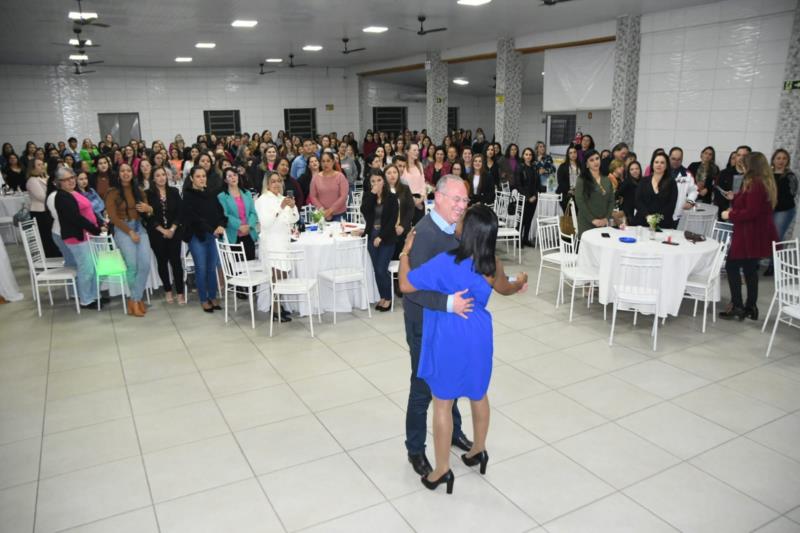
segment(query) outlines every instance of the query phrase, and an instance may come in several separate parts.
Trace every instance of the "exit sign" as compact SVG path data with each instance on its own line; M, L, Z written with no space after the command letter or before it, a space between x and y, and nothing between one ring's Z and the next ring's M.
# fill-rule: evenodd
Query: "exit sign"
M788 81L785 81L784 86L784 90L786 91L790 91L800 89L800 80L792 80Z

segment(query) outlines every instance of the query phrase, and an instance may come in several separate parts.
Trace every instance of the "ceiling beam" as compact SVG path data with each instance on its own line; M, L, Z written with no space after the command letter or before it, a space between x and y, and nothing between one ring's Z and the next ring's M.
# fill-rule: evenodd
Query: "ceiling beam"
M360 76L372 76L386 74L398 73L425 69L425 63L417 63L415 64L407 65L387 68L369 71L361 72L356 73Z
M581 46L611 42L615 41L617 37L613 36L608 36L576 41L572 41L554 44L550 44L524 48L515 49L522 54L530 54L543 52L550 49L555 49Z

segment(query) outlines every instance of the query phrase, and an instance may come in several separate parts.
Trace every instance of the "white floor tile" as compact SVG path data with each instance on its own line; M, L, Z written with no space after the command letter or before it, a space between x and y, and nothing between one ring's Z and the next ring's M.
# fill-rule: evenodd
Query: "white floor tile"
M269 473L273 471L300 464L342 452L342 449L322 424L312 415L306 415L279 422L268 424L237 432L236 437L244 452L249 463L257 475Z
M571 398L586 407L610 419L614 419L638 411L662 401L658 396L654 395L613 376L603 375L562 388L559 392Z
M708 381L685 371L657 361L649 361L624 368L613 373L613 375L638 387L666 399L680 395L708 384Z
M576 434L604 423L606 419L557 392L549 392L497 408L504 414L541 439L547 442L553 442Z
M561 441L554 445L560 451L618 489L623 488L680 462L678 458L615 424L609 423Z
M204 370L259 360L263 359L263 356L256 346L247 339L239 339L234 341L230 341L223 343L207 343L189 346L189 351L197 367Z
M349 454L359 467L372 481L387 498L391 499L424 489L420 482L420 476L414 472L407 460L407 453L404 442L405 436L389 439L353 450ZM433 450L429 449L429 460L433 459Z
M471 474L458 477L455 482L453 495L447 495L442 485L433 493L425 489L397 499L393 500L395 507L418 533L444 533L470 531L501 531L509 533L528 531L537 524L516 507L505 497L477 474Z
M710 349L703 345L698 345L663 356L662 361L673 366L678 367L710 380L720 380L748 370L763 364L763 356L745 352L735 352L721 353Z
M293 531L329 520L377 504L385 499L371 482L346 455L340 454L262 476L259 479L281 520L289 531ZM313 507L307 504L314 501Z
M294 382L291 386L307 405L314 411L318 411L352 403L362 400L373 398L380 395L380 392L367 381L353 370L344 371Z
M756 530L755 533L800 533L800 524L786 518L781 517Z
M34 516L36 504L37 482L14 486L0 491L0 524L9 532L26 531L32 531L34 526Z
M210 394L199 374L195 373L172 377L144 383L131 385L128 387L132 407L135 415L145 414L200 401L210 399Z
M224 435L197 442L174 447L143 455L153 496L156 503L252 477L252 472L231 435Z
M213 395L217 398L236 393L263 388L283 383L283 380L271 366L268 362L262 359L255 361L226 366L202 371L202 375Z
M723 531L732 533L741 532L748 532L777 516L775 512L693 467L684 463L627 489L624 492L640 504L681 531L690 531L714 533Z
M78 394L83 394L123 386L124 382L122 370L119 361L83 368L51 373L48 379L47 392L48 401L61 399Z
M649 356L637 351L621 345L610 347L608 345L607 339L598 339L598 340L567 348L561 351L564 353L583 363L609 372L649 360Z
M409 533L414 532L410 527L390 504L384 503L351 514L304 530L304 533L373 533L378 524L382 533Z
M387 394L409 389L411 369L409 357L401 357L378 363L371 365L359 367L357 371L374 386L385 394Z
M747 437L794 459L800 462L800 449L797 445L797 435L800 435L800 415L795 414L781 418L763 426L746 435Z
M678 531L650 512L618 492L546 524L546 528L549 533L637 533L641 532L656 533L668 533Z
M389 360L403 358L407 363L408 359L408 351L401 348L392 341L385 337L370 337L333 344L331 344L331 348L344 360L353 367L359 367Z
M125 379L128 384L140 383L185 374L190 374L196 372L196 367L186 349L176 351L153 354L142 354L142 356L123 359L123 367L125 375Z
M242 481L162 503L156 506L162 533L212 533L226 531L248 533L278 533L284 531L270 504L255 478Z
M4 383L8 381L12 381L23 378L46 375L48 371L48 354L46 353L28 354L10 358L0 358L0 383Z
M36 532L51 532L91 522L150 505L151 503L141 457L135 457L86 469L40 481L36 517Z
M613 488L563 455L549 447L546 447L495 465L490 464L486 476L487 480L502 493L540 524L549 521L613 492Z
M495 336L494 345L494 357L502 361L509 362L521 359L527 359L534 356L543 355L557 350L552 347L532 339L528 336L518 332L512 332Z
M553 352L553 353L515 361L509 364L549 387L557 388L603 374L602 370L580 362L562 352Z
M292 418L303 415L309 412L298 396L286 385L279 385L271 387L232 395L220 398L217 402L225 418L232 430L236 431Z
M138 510L132 511L66 530L67 533L103 533L112 531L115 533L157 533L159 531L153 507L151 506Z
M757 399L787 411L792 411L800 409L800 387L797 380L765 368L758 368L721 382L720 384Z
M332 350L322 344L307 348L269 349L261 348L268 360L284 379L291 382L342 371L349 369L348 364Z
M143 454L153 451L229 433L229 429L219 410L213 401L203 401L195 403L141 415L135 417L137 429Z
M0 489L6 488L38 480L41 438L34 437L0 446Z
M120 387L65 398L47 402L45 417L45 434L53 433L131 416L131 409L126 388Z
M726 387L715 384L712 384L688 393L672 400L673 403L738 433L744 433L785 415L784 411Z
M320 412L317 416L341 446L347 450L362 446L399 435L404 433L404 424L405 416L402 410L389 400L384 397L370 399Z
M513 367L508 365L502 365L493 367L490 385L488 393L491 404L497 406L508 404L549 390L548 387Z

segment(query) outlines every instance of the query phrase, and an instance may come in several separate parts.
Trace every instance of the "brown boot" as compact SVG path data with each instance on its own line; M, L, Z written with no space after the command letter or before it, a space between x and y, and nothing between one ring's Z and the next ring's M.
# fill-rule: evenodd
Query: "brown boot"
M136 317L140 317L143 316L139 311L138 306L136 302L132 300L128 300L127 305L128 315Z
M142 300L136 302L137 306L137 310L138 309L141 316L145 316L147 310L146 306Z

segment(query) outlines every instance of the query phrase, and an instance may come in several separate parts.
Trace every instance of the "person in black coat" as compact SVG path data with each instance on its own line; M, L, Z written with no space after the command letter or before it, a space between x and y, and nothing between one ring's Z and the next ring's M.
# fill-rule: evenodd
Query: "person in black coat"
M181 306L186 303L184 291L183 272L181 257L181 242L178 223L181 211L181 198L177 189L167 185L168 176L164 167L157 167L153 175L153 186L147 191L148 203L153 207L154 211L150 218L151 222L148 227L150 245L156 257L159 275L163 285L167 303L173 303L173 279L178 302ZM170 277L170 266L172 270L172 277Z
M641 164L637 161L633 161L627 166L623 179L618 188L617 195L621 202L621 209L625 215L628 224L632 224L635 218L636 204L636 196L642 174Z
M484 165L484 156L481 154L473 154L473 167L472 180L470 190L470 206L476 203L480 203L490 206L494 204L496 193L495 184L494 180L487 171Z
M399 211L399 204L397 196L392 193L381 172L373 172L370 176L370 190L365 190L362 198L361 211L365 219L365 228L364 232L368 241L368 249L372 262L380 296L380 300L376 305L376 310L383 312L391 310L391 276L388 271L388 267L394 253L397 238L396 227Z
M651 176L640 180L636 193L634 225L643 226L648 226L647 216L651 214L662 214L662 219L658 226L665 229L673 228L676 223L673 218L674 212L678 197L677 184L670 176L667 158L666 154L657 154L653 161Z
M533 217L536 210L538 195L542 190L541 184L538 172L535 166L534 153L531 148L525 148L522 153L522 160L518 169L518 173L516 181L519 187L519 192L525 196L525 205L523 213L523 223L522 232L523 246L531 245L530 240L528 238Z
M749 146L743 145L736 148L734 160L734 165L728 167L720 172L715 182L706 185L712 192L713 204L717 205L719 209L718 211L720 218L723 211L727 210L730 206L731 202L717 187L723 190L735 193L739 192L735 185L738 181L740 187L743 182L743 178L745 170L743 165L745 157L751 153L752 149Z
M581 164L578 158L578 149L576 145L570 145L567 151L566 160L557 168L557 186L556 193L561 195L561 207L566 213L568 201L574 196L574 188L581 171Z

